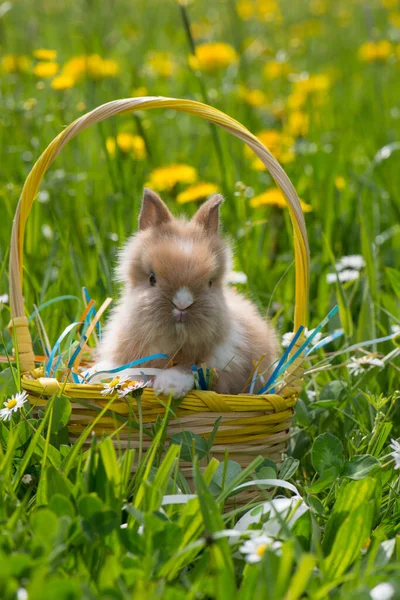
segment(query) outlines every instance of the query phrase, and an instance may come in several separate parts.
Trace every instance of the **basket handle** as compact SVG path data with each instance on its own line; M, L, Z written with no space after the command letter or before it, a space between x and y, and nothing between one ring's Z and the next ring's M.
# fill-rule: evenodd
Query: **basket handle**
M102 121L111 116L145 109L166 108L195 115L219 126L243 141L250 147L265 165L286 199L294 232L295 265L296 271L296 298L294 324L296 330L301 325L306 325L309 287L309 249L304 217L297 194L290 180L283 169L262 143L240 123L217 109L196 101L161 97L138 97L112 101L98 107L73 122L53 140L35 163L24 184L17 207L12 229L9 270L10 276L10 299L12 320L10 326L15 336L15 343L19 358L22 372L31 371L34 367L34 358L32 341L28 328L28 321L24 314L24 302L22 292L24 232L27 219L45 173L67 142L89 126Z

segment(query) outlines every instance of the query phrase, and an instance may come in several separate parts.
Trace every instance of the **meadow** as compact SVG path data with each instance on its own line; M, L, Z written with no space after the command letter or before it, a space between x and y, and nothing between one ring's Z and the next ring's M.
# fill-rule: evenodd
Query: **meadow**
M0 333L0 443L0 599L6 600L230 599L400 599L400 340L400 168L400 6L396 0L222 0L218 3L163 0L129 2L4 0L0 5ZM151 448L144 454L115 449L109 437L95 438L88 429L74 445L69 445L66 427L71 411L69 399L53 398L45 409L32 414L26 404L10 416L7 402L19 389L18 368L9 331L8 262L12 221L23 183L38 156L63 128L82 114L110 100L146 95L193 99L210 104L241 122L266 145L288 174L301 198L310 242L311 268L308 330L315 328L336 304L340 308L321 333L332 340L309 355L303 391L297 403L288 451L279 465L259 457L245 470L227 458L220 465L210 458L204 437L169 445L164 441L168 415L153 427ZM269 173L239 140L197 118L171 110L150 110L112 118L88 129L67 145L45 177L25 230L24 294L27 317L39 313L50 345L84 310L83 286L99 306L107 296L119 296L113 273L118 249L135 230L144 185L158 191L174 213L193 215L202 200L218 190L226 199L222 209L223 230L235 246L236 289L252 298L277 329L284 348L293 330L294 284L293 236L287 208ZM247 507L231 503L239 485L254 480L280 480L272 486L258 485L258 497ZM192 460L196 498L179 471L179 457ZM32 333L36 355L46 353L32 319ZM259 505L273 500L260 520ZM208 464L204 472L199 467L200 458Z

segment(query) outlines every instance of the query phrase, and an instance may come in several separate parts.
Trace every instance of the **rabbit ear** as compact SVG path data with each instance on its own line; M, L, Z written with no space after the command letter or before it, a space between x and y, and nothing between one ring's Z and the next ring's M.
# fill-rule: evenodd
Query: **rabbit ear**
M158 226L173 219L173 217L166 205L156 193L148 188L144 188L142 205L139 217L139 230L144 230L153 226Z
M207 232L212 233L218 233L219 229L219 208L224 200L221 194L216 194L213 196L203 204L195 214L192 220L203 227Z

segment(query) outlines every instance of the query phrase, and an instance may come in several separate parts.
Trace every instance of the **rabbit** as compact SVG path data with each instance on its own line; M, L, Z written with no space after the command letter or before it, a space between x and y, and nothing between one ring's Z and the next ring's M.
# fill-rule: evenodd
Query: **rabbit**
M277 341L274 328L260 315L254 304L229 287L226 280L231 268L231 247L219 234L219 213L223 198L218 193L203 203L190 222L183 218L176 219L162 200L155 192L145 188L139 219L139 230L126 244L120 255L117 273L123 285L122 296L107 322L98 354L99 359L119 366L149 355L163 353L171 358L174 366L167 368L169 360L153 361L153 367L165 367L156 375L153 385L154 393L179 398L184 396L195 386L191 366L205 363L207 367L216 369L212 389L222 394L237 394L243 391L255 361L265 354L260 373L270 367L277 357ZM255 389L259 389L261 385L259 377Z

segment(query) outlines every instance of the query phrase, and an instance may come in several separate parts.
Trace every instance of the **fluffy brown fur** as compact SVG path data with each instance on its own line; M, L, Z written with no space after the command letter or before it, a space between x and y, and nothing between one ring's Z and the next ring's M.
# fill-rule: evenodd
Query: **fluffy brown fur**
M98 358L119 366L154 353L163 353L173 357L174 367L165 370L155 378L154 388L157 393L172 394L176 397L184 396L194 385L190 366L203 363L218 370L212 388L221 393L236 394L241 392L252 369L252 362L265 353L262 370L270 366L276 358L276 338L274 330L260 315L252 303L227 287L226 276L230 269L230 248L219 234L219 209L223 197L216 195L202 205L191 221L175 219L161 199L153 191L145 190L139 221L139 231L128 242L120 256L118 273L123 285L122 295L107 324ZM166 367L165 360L152 365Z

